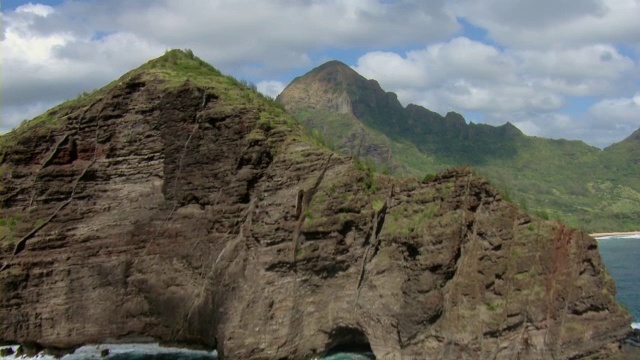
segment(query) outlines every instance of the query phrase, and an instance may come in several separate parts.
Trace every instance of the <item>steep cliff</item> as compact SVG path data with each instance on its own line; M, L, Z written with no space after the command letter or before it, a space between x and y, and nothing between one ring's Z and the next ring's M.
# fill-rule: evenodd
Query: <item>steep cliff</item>
M425 181L399 180L374 174L369 168L314 144L283 109L185 52L172 51L88 96L59 106L0 139L1 167L0 341L36 344L47 347L72 348L85 343L154 339L166 343L216 348L223 359L299 359L335 348L371 348L379 359L422 358L445 359L592 359L619 356L619 341L629 330L630 318L614 300L614 284L601 263L595 239L560 224L531 217L504 200L487 181L467 169L450 170Z

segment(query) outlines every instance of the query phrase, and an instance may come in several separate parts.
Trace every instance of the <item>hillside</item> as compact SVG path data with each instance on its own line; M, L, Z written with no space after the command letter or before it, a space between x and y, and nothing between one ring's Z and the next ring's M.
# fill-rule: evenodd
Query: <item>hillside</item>
M640 226L640 166L638 162L640 147L637 132L624 141L602 150L578 141L556 140L526 136L510 123L495 127L484 124L467 123L461 115L451 112L444 116L413 104L403 107L393 93L385 92L376 81L366 79L343 63L333 61L322 65L291 82L277 99L302 122L340 152L370 160L379 170L399 175L425 176L454 166L469 165L488 178L504 191L512 201L543 217L558 219L591 232L637 230Z
M371 350L378 359L406 358L459 359L593 359L621 357L619 344L630 329L630 316L615 301L615 284L602 264L595 240L583 232L527 214L509 202L483 178L465 168L446 171L422 181L381 176L362 163L329 151L308 134L277 104L208 65L188 51L173 50L89 95L58 106L0 138L2 188L0 192L0 343L19 343L30 349L46 348L61 353L89 343L150 341L217 350L221 359L305 359L336 350Z

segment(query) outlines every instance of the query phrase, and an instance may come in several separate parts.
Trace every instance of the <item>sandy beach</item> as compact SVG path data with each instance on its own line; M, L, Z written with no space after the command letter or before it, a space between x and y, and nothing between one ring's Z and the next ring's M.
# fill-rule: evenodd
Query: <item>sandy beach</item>
M615 236L634 235L640 235L640 231L633 231L631 232L615 232L601 233L597 233L589 234L590 236L595 237Z

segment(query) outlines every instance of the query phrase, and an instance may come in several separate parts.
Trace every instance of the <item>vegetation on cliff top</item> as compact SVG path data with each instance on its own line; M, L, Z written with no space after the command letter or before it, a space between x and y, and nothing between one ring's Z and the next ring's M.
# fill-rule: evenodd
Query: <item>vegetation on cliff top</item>
M139 67L126 73L118 79L101 88L88 93L83 93L76 98L62 103L29 121L25 121L18 127L0 137L0 156L14 146L19 139L26 135L33 136L41 135L46 136L50 129L64 124L65 119L71 115L85 110L106 95L108 91L118 84L138 76L141 80L150 82L159 81L159 89L168 89L180 86L186 81L207 89L217 97L221 111L232 112L242 107L256 109L260 112L261 126L295 126L296 120L285 111L283 106L277 103L272 99L256 91L255 85L223 74L215 68L194 55L191 50L174 49L166 52L163 56L151 60Z
M395 175L421 175L439 172L452 166L468 165L489 179L514 201L530 211L543 217L558 219L589 231L614 231L637 230L640 225L640 148L640 130L626 140L603 150L588 145L580 141L555 140L526 136L510 123L496 127L484 124L467 123L461 115L452 112L444 116L413 104L403 107L394 94L385 92L375 81L366 79L344 64L333 60L294 80L278 98L302 123L314 129L338 150L368 158L380 169L388 169ZM336 113L334 105L338 100L343 101L346 95L350 104L341 108L351 108L349 113Z

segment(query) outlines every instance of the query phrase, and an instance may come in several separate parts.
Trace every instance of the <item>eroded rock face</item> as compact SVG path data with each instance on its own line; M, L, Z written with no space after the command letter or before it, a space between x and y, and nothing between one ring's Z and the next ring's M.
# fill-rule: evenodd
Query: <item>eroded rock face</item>
M422 358L445 359L571 359L615 356L631 320L614 300L614 284L602 265L595 240L581 232L527 215L502 199L488 183L467 169L451 170L425 182L375 176L358 164L302 141L297 130L260 121L259 110L251 106L221 107L218 94L189 82L167 91L160 81L136 76L115 87L88 107L56 116L64 119L61 126L21 138L14 150L3 157L0 217L19 217L12 242L2 241L0 338L5 342L33 343L47 347L67 348L94 342L153 339L169 343L215 347L224 359L296 359L341 347L371 348L379 359Z

